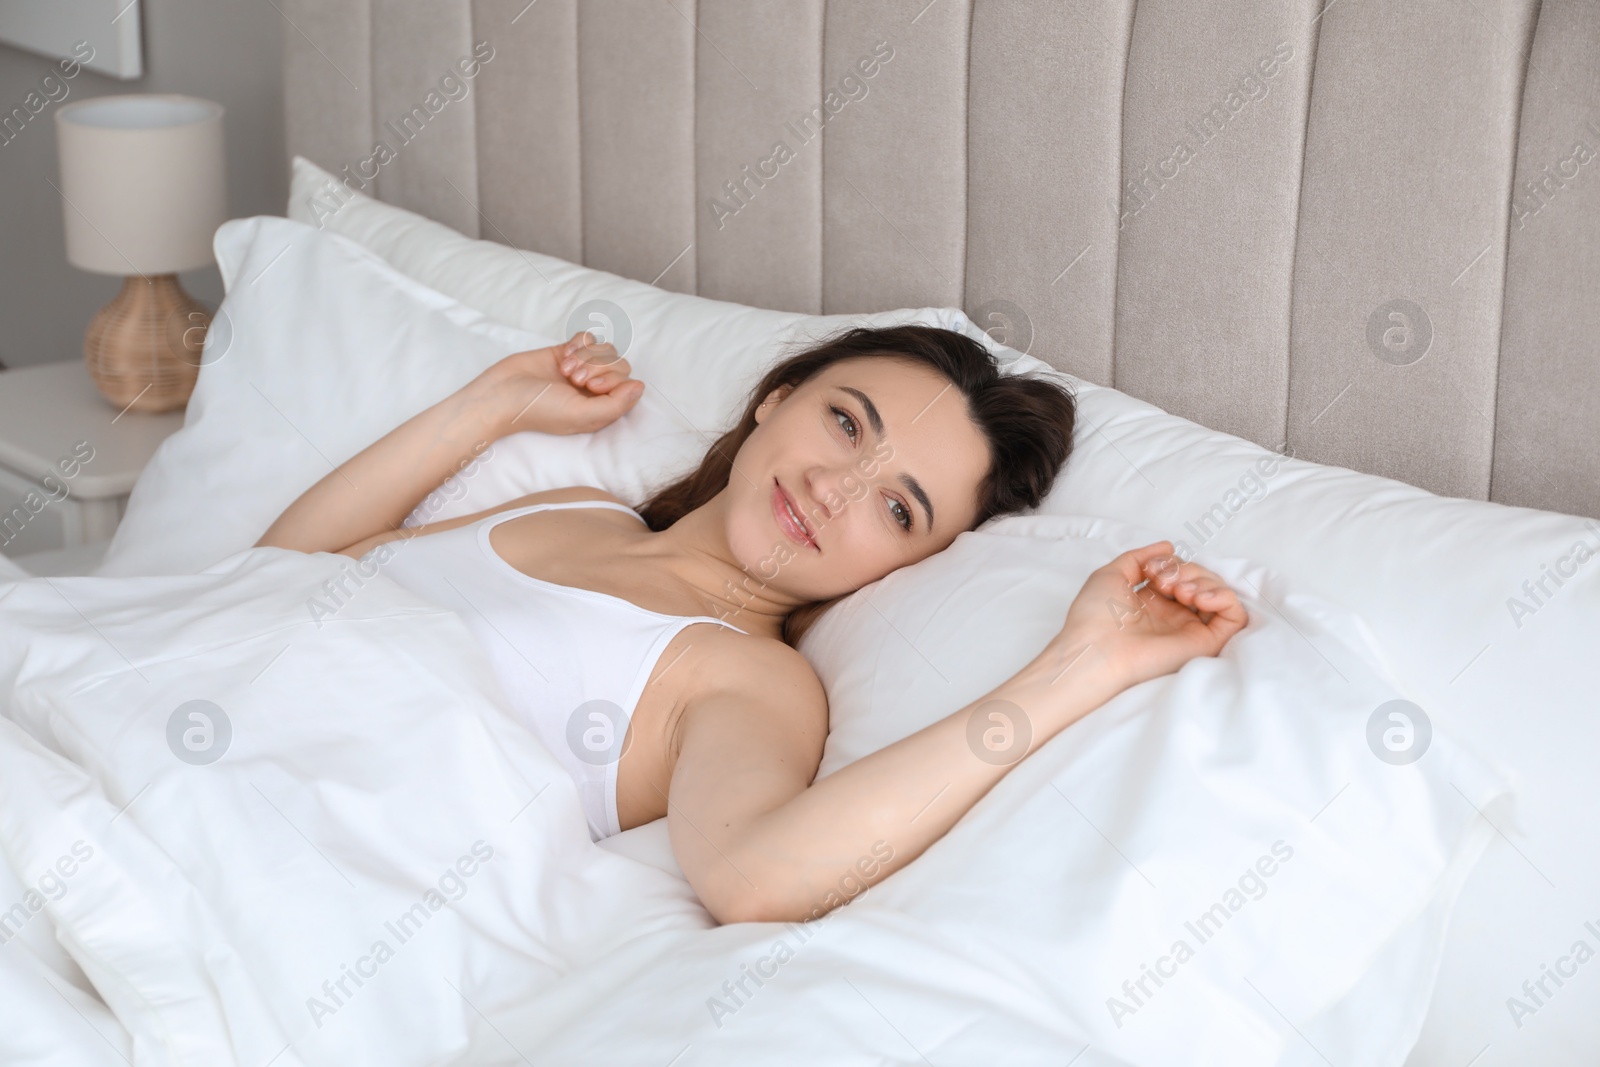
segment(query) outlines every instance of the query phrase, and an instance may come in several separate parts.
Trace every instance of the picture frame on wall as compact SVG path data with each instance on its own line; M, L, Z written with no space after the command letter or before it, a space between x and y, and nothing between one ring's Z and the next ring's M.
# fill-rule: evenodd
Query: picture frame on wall
M143 77L140 0L50 0L49 4L31 0L0 0L0 43L55 58L75 61L88 69L116 78L130 80Z

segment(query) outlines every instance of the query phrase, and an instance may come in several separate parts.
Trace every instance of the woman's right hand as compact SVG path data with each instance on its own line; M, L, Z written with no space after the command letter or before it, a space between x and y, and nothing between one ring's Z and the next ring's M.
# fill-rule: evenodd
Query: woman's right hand
M1249 618L1237 595L1216 574L1197 564L1179 560L1170 542L1162 541L1126 552L1092 573L1069 608L1062 629L1036 661L1046 668L1063 671L1080 662L1085 666L1080 674L1104 689L1104 700L1141 682L1172 673L1197 656L1216 656L1232 636L1244 628ZM1134 587L1147 578L1150 583L1135 593Z
M563 344L514 353L491 365L461 391L470 406L498 437L526 430L562 435L592 432L605 427L630 410L644 391L644 382L629 377L631 368L610 343L598 344L587 331L580 331Z

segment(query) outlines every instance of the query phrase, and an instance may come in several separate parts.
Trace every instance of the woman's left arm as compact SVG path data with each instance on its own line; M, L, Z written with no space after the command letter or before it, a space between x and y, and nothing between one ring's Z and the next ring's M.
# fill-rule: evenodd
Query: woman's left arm
M813 783L827 729L826 696L798 653L786 646L756 648L730 675L698 696L680 719L678 752L669 787L669 834L681 869L717 921L801 921L818 916L913 860L944 834L1022 758L1127 687L1178 669L1195 656L1215 655L1248 619L1234 592L1204 567L1171 558L1172 544L1162 541L1122 555L1092 574L1070 608L1062 632L1022 671L964 708Z
M629 366L609 344L589 344L591 336L582 331L564 344L516 353L496 363L463 388L410 419L322 478L284 511L255 544L259 547L282 547L307 552L337 552L379 534L396 530L422 499L495 440L515 431L530 430L561 434L591 432L619 418L642 394L642 383L629 384Z

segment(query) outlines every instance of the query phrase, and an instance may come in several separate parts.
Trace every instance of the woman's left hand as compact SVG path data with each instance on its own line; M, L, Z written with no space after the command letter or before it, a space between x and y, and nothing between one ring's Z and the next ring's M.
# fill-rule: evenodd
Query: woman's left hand
M489 413L488 420L500 436L528 430L560 435L594 432L615 421L632 408L644 391L644 382L629 377L632 368L611 343L596 343L588 331L581 331L563 344L511 354L488 368L464 389L474 404Z
M1113 692L1177 671L1192 658L1214 656L1248 623L1248 615L1235 592L1210 570L1175 556L1172 543L1163 541L1126 552L1092 573L1069 609L1062 629L1046 652L1059 661L1093 649L1095 662L1104 667ZM1134 588L1148 578L1147 586Z

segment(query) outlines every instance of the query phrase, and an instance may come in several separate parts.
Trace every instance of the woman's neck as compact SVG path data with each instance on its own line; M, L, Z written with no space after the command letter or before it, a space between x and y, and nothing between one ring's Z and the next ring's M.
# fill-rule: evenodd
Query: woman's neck
M664 530L645 534L632 542L627 554L640 564L665 574L690 597L705 606L702 613L720 618L750 633L781 639L783 620L791 611L805 603L778 589L736 560L726 537L726 493L720 493Z

